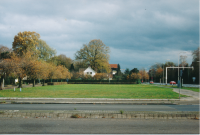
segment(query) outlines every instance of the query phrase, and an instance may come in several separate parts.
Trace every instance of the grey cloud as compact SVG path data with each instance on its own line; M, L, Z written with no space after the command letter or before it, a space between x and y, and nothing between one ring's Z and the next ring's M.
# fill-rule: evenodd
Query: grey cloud
M166 50L169 51L173 48L173 51L190 50L195 50L198 46L199 34L199 4L198 0L188 1L190 0L125 0L110 0L106 1L102 0L98 0L94 1L90 0L60 0L56 1L52 0L42 0L38 1L32 0L0 0L0 43L11 47L15 35L21 31L35 31L41 35L41 39L45 40L51 47L56 49L58 53L64 53L73 59L74 57L74 53L82 47L82 44L86 44L93 39L100 39L108 46L117 50L123 50L116 53L122 57L118 58L112 48L111 53L110 63L122 63L127 66L132 66L124 55L130 53L138 59L132 62L139 66L145 65L145 61L149 62L158 59L158 61L165 58L152 55L153 54L165 54ZM150 60L142 59L143 57L151 59ZM142 55L138 54L139 51Z

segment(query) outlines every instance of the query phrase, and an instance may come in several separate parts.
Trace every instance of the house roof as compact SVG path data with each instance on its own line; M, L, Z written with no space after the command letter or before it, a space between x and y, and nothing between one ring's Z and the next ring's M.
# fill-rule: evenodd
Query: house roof
M79 73L83 73L87 68L79 68Z
M111 68L118 68L118 64L109 64Z

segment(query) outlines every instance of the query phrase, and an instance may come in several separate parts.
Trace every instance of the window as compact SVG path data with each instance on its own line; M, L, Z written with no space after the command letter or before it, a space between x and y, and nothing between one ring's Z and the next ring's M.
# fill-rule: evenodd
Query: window
M89 74L89 72L86 73Z
M92 72L89 73L92 74Z

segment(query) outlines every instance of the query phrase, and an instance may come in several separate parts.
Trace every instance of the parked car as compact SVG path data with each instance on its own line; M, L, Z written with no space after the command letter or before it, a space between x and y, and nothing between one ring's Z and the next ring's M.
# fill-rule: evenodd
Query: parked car
M150 80L150 84L153 84L155 82L151 81Z
M176 84L176 82L174 81L170 81L170 84Z

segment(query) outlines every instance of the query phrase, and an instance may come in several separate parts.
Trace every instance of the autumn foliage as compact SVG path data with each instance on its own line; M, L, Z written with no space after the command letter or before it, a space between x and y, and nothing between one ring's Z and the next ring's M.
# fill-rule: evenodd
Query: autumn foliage
M34 83L36 79L44 79L42 80L51 79L64 79L71 78L71 74L69 72L67 68L61 65L57 66L52 63L47 63L47 58L55 54L55 52L50 48L49 50L47 44L43 45L42 49L47 48L51 53L49 56L43 53L41 53L41 43L39 41L40 36L38 33L34 32L30 32L24 31L26 32L19 32L14 38L14 40L12 48L14 50L9 49L4 46L0 46L0 51L1 55L0 60L0 71L1 69L0 76L1 76L0 83L0 90L2 90L3 78L4 80L6 75L7 76L11 75L18 79L19 81L19 87L22 87L22 79L27 76L29 80L30 79L33 80L33 86L36 84Z

